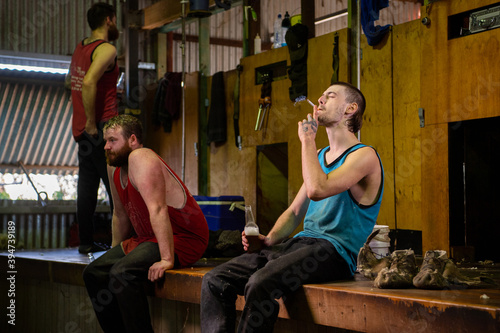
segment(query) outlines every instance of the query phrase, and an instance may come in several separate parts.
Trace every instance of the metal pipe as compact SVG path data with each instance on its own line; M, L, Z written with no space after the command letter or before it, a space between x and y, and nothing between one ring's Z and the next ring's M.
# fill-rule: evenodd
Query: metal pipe
M186 139L185 126L185 88L186 72L185 68L186 56L185 52L186 36L186 26L185 28L186 20L186 5L188 4L188 0L181 0L182 12L182 41L181 45L182 55L182 78L181 82L182 96L181 98L182 102L182 129L181 158L181 178L184 183L185 181L185 144Z

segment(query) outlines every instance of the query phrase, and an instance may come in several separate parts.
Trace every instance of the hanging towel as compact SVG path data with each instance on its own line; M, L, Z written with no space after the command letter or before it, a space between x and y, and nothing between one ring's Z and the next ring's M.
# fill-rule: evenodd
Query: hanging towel
M179 118L180 112L180 106L182 94L181 87L182 73L166 73L159 81L155 97L152 117L155 124L161 124L165 132L171 132L172 128L172 120Z
M307 95L307 67L308 45L308 27L302 24L298 23L288 29L285 38L289 50L291 65L288 70L289 78L291 82L291 86L289 89L289 96L291 101L295 102L306 99Z
M373 46L379 43L385 34L388 32L391 25L380 26L380 25L375 26L374 22L379 19L379 12L380 10L389 6L389 0L357 0L361 2L361 16L360 18L363 31L367 37L367 41L370 46Z
M210 107L207 126L207 141L209 146L211 142L220 143L224 143L227 139L227 129L225 97L224 81L223 72L218 72L213 75L212 81L211 96Z

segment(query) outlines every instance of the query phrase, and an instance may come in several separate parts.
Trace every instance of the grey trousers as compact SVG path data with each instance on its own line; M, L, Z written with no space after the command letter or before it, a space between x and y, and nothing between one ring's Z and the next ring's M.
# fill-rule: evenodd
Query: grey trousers
M148 301L144 285L148 282L148 271L151 265L161 259L158 244L151 242L144 242L139 245L126 256L121 247L115 246L86 267L83 273L83 278L97 318L104 332L153 332L150 317Z
M237 328L237 332L272 332L279 312L279 305L276 300L300 288L305 283L318 283L335 280L352 278L348 265L329 241L322 239L303 237L289 239L278 245L262 249L260 252L244 254L216 267L205 275L202 282L201 301L201 324L202 332L212 333L219 332L235 332L236 317L235 302L238 295L245 295L245 305Z

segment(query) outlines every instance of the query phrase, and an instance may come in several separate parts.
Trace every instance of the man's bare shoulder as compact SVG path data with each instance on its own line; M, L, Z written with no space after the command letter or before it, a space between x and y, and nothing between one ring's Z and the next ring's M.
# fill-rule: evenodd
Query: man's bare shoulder
M361 167L369 173L369 170L374 171L380 170L380 165L381 163L379 159L378 155L376 151L373 147L369 146L364 146L350 153L346 158L346 163L354 165Z
M140 165L146 162L151 162L156 160L160 161L159 160L156 154L151 149L147 148L137 148L132 151L129 155L128 159L129 163L139 164Z
M102 43L96 47L94 52L98 54L101 53L116 53L116 47L113 45L107 42L104 42Z

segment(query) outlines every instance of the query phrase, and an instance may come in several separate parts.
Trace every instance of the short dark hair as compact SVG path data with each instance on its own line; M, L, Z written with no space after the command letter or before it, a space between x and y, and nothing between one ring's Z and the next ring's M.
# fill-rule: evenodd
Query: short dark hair
M344 82L337 82L332 84L344 87L345 94L347 103L355 103L358 105L358 109L352 116L352 117L347 120L347 125L350 132L355 133L359 131L362 125L363 116L365 109L366 105L366 101L364 96L360 90L354 86L348 83Z
M111 19L116 16L115 8L111 5L103 2L99 2L92 5L92 6L87 12L87 20L90 27L93 32L95 30L103 25L107 17L110 17Z
M140 144L142 144L143 132L142 125L139 119L133 116L129 115L119 115L110 119L105 125L103 129L105 131L108 129L112 129L117 127L121 127L123 135L126 139L130 138L133 133Z

